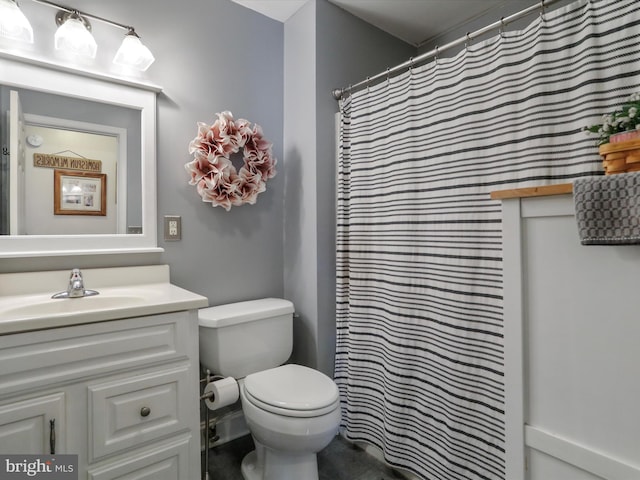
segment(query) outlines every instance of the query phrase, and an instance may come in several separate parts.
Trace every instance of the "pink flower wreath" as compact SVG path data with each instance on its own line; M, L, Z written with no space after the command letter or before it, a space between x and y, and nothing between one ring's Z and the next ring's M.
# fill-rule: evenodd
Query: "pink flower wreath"
M209 202L214 206L221 206L228 212L232 206L239 206L246 203L255 204L258 194L266 190L266 180L276 175L275 166L277 162L271 151L272 144L264 138L261 127L255 123L252 127L249 121L242 119L234 120L231 112L226 111L216 114L218 118L212 126L198 121L198 135L189 143L189 153L194 155L194 160L184 165L186 169L191 175L190 185L195 185L198 193L204 202ZM242 149L244 163L238 173L230 158L232 154L238 153Z

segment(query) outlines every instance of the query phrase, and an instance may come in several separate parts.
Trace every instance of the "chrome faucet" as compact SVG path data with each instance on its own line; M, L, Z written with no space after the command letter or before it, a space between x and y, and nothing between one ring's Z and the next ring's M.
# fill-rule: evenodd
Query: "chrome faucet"
M53 299L66 298L78 298L88 296L99 295L98 291L85 289L82 274L79 268L74 268L71 272L68 286L66 291L57 293L52 296Z

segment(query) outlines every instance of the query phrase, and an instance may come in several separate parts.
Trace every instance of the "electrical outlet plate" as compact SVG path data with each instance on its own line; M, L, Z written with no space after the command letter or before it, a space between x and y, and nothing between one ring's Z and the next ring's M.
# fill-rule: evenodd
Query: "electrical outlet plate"
M165 215L164 218L164 241L175 241L181 239L181 216Z

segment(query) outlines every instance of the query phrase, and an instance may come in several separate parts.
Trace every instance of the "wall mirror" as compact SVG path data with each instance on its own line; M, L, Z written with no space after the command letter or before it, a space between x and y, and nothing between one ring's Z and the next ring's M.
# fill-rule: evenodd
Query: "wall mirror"
M96 74L89 74L38 62L25 62L18 58L0 58L0 135L2 146L0 161L0 257L160 251L157 247L156 214L156 169L155 146L156 95L160 88Z

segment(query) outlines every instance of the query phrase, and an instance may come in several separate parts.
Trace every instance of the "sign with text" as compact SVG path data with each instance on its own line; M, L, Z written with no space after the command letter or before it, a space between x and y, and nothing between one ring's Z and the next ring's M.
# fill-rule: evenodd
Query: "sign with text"
M78 170L92 172L101 172L102 168L102 161L84 158L71 157L49 154L34 153L34 167L40 167L73 170Z
M38 480L78 480L78 455L67 455L0 455L0 480L29 480L33 479Z

